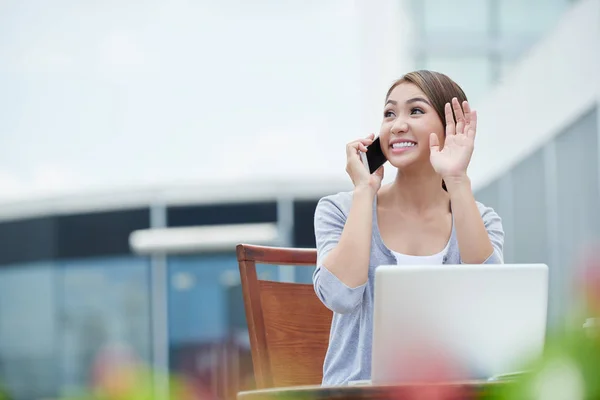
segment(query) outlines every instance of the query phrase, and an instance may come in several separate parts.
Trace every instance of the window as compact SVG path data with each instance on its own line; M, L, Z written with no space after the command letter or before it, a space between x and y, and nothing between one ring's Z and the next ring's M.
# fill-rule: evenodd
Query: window
M509 35L510 36L514 35L531 34L536 35L544 32L552 27L566 10L570 4L570 0L498 0L499 4L498 6L499 10L497 15L501 36Z
M598 167L598 134L597 113L595 107L592 112L579 118L576 122L556 138L556 163L557 201L558 211L557 215L558 243L551 244L559 247L559 258L560 274L557 278L562 284L562 291L557 294L559 298L555 301L562 306L562 311L570 305L574 295L570 290L577 263L586 245L597 238L600 233L598 226L600 219L600 205Z
M225 344L233 344L244 347L249 342L237 259L235 254L211 254L207 255L172 256L168 257L168 309L169 331L169 357L171 373L192 377L199 384L211 388L216 372L222 367L223 355L222 351ZM276 266L267 266L266 271L257 265L257 273L263 278L265 273L276 272Z
M484 95L492 84L493 72L493 66L488 57L483 56L481 57L428 57L425 62L426 68L432 70L446 74L460 85L466 94L469 101L476 109L477 103Z
M61 264L59 272L60 302L60 339L59 346L60 358L61 382L64 388L83 389L88 385L92 369L98 360L115 345L132 355L135 359L147 363L151 361L150 350L150 318L149 263L145 258L125 257L67 261Z
M442 34L448 34L455 35L458 40L465 40L461 35L465 33L478 34L486 34L489 28L489 23L490 9L488 0L456 0L452 1L440 0L423 0L423 6L424 33L428 36Z
M195 344L217 342L224 339L228 333L228 313L227 294L229 287L239 285L239 270L236 256L232 254L217 254L201 256L172 256L168 258L169 278L168 287L169 337L171 349ZM265 273L257 268L259 274Z
M547 229L547 208L544 153L540 150L530 156L515 167L511 172L513 207L514 245L515 261L526 263L550 263Z
M57 299L55 270L51 264L35 264L4 267L0 270L0 383L8 390L9 398L55 398L57 393L56 367L57 363Z

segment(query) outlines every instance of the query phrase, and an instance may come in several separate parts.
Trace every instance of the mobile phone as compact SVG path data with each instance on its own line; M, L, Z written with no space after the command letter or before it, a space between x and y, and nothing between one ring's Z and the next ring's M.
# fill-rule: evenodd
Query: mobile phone
M372 174L388 160L383 153L380 142L380 138L378 136L367 149L366 153L361 151L360 153L363 163L368 170Z

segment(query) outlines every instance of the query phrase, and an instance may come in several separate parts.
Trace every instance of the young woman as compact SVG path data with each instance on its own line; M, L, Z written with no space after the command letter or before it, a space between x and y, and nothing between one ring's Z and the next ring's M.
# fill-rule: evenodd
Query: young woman
M493 210L475 201L467 171L473 150L477 121L476 112L471 109L461 88L446 75L430 71L417 71L405 75L393 84L386 95L379 137L383 152L391 165L398 171L392 184L382 186L383 166L371 175L361 161L360 154L374 140L374 135L351 142L346 146L347 160L346 170L354 185L354 190L325 197L320 200L315 211L315 230L318 258L313 280L316 293L323 303L334 312L329 346L324 365L323 385L340 385L350 381L370 379L374 285L374 272L379 265L400 264L482 264L503 263L504 235L500 217Z

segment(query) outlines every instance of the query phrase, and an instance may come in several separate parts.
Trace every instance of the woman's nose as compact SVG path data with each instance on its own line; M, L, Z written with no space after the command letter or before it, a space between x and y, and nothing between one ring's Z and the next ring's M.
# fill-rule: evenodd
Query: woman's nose
M394 134L404 133L408 130L408 126L407 122L403 119L399 118L397 118L392 126L391 132Z

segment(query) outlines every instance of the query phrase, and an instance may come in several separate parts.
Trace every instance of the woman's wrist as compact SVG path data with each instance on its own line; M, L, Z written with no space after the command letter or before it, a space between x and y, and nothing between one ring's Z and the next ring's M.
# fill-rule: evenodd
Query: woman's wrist
M371 185L367 184L361 184L356 186L355 187L354 192L354 196L369 197L373 200L377 192Z
M471 192L471 182L469 178L466 173L458 176L444 177L443 179L449 194L452 196L454 194L458 194L466 192Z

